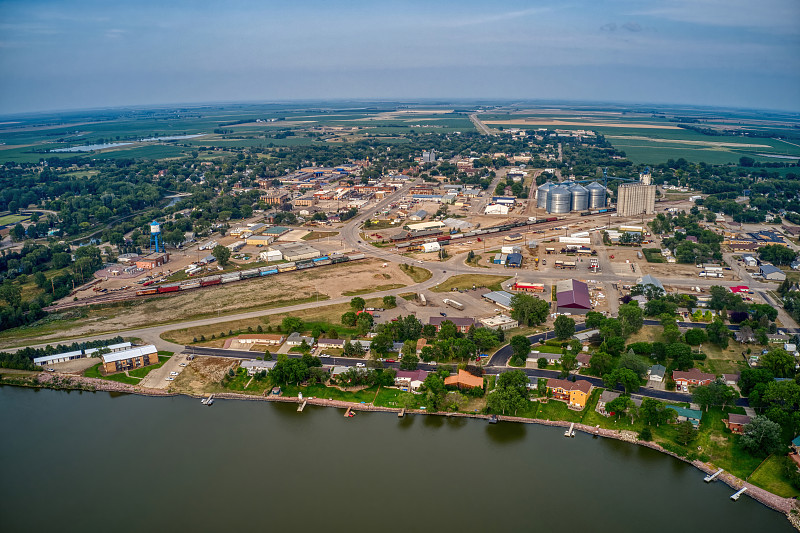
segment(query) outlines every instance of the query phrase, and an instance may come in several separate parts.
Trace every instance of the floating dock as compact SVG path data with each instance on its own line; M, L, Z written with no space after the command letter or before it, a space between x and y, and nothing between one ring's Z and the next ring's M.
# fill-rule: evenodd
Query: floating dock
M307 400L304 400L298 407L297 412L302 412L307 404Z
M731 500L736 501L738 500L743 493L747 491L747 487L744 487L738 491L730 497Z
M348 407L346 413L345 412L344 417L350 417L351 415L351 409L352 408Z
M201 399L201 403L208 406L212 405L214 401L214 394L212 393L206 398Z
M704 477L704 481L708 483L712 481L719 475L724 471L721 467L720 469L714 473L708 475Z
M567 437L574 437L575 434L574 429L574 421L566 432L565 430L564 436Z

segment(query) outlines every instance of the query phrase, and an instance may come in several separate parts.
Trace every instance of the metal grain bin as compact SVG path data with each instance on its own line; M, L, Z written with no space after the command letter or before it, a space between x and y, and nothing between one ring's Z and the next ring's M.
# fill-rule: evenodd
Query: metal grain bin
M586 188L578 184L573 184L569 189L571 193L571 211L586 211L589 207L589 193Z
M606 191L603 186L596 182L592 182L587 188L589 195L589 208L591 209L604 208L606 205Z
M557 186L549 190L548 195L547 212L553 214L564 214L570 212L571 202L571 191L565 187Z
M547 182L537 188L536 198L537 204L537 208L545 209L547 206L547 198L549 190L553 187L553 183Z

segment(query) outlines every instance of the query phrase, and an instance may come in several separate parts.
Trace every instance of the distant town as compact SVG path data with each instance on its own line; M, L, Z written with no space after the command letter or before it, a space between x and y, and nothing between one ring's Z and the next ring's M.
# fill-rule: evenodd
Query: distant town
M790 516L800 489L800 174L797 130L763 118L732 130L728 120L669 108L594 111L527 107L394 105L379 109L286 107L257 110L165 110L121 116L114 127L91 115L0 124L7 159L0 169L0 273L0 384L197 397L208 407L218 400L243 398L338 407L350 418L362 410L390 411L402 417L424 413L560 425L568 429L638 443L686 460L734 489ZM663 157L665 143L674 143L673 157Z

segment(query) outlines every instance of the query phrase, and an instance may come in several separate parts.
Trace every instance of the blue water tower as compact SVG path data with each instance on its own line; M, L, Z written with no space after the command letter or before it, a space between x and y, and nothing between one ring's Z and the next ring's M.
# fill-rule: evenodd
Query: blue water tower
M150 231L151 235L150 244L150 251L158 253L159 252L164 252L164 247L163 242L160 235L160 224L154 220L150 225Z

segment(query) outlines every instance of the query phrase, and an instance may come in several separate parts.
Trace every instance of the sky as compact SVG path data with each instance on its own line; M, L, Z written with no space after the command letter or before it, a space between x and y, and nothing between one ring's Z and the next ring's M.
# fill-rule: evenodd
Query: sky
M800 0L707 0L413 1L303 0L287 1L77 0L65 1L0 0L0 113L186 103L312 99L487 99L593 101L678 104L800 111Z

